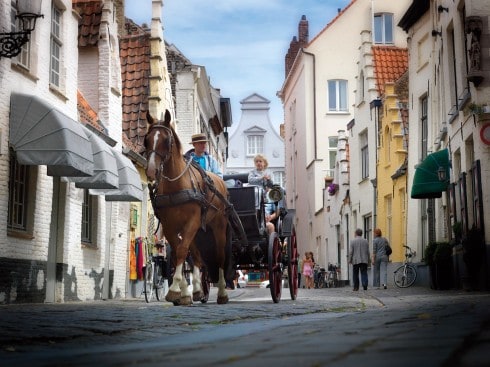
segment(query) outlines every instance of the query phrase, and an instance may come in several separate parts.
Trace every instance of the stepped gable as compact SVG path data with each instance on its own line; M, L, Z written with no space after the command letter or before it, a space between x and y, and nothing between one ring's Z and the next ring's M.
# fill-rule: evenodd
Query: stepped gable
M136 152L141 154L144 150L144 140L147 130L147 125L146 114L148 110L149 83L150 71L150 32L145 26L141 27L137 25L127 17L125 27L126 32L120 38L120 53L122 84L122 130L134 147Z
M73 9L80 15L78 29L78 47L93 46L97 46L99 38L99 32L102 15L103 4L101 0L73 0Z
M405 48L400 48L392 46L372 46L374 73L376 80L376 85L379 95L384 95L385 89L385 83L394 82L400 78L408 69L408 50Z

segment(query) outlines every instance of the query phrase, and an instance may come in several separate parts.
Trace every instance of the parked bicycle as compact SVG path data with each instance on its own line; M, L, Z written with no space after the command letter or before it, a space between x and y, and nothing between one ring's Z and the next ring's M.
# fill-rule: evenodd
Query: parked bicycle
M161 255L154 255L150 253L147 257L148 261L143 270L144 275L143 292L144 293L146 302L149 303L152 301L154 294L158 301L163 301L165 296L166 291L168 286L166 282L167 277L167 263L165 257Z
M407 246L403 246L405 249L405 260L403 264L394 271L394 282L397 287L401 288L405 288L409 287L414 284L417 277L417 272L416 268L412 263L412 259L416 253L411 248Z
M328 272L325 268L320 268L317 279L317 288L329 288L338 287L339 283L338 276L338 268L337 266L333 264L329 264L328 268Z
M329 264L328 268L327 279L326 284L328 288L339 287L338 266L333 264Z

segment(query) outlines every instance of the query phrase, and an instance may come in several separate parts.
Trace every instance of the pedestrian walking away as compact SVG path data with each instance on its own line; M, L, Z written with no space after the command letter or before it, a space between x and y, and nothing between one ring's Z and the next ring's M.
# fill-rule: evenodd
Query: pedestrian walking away
M387 252L387 248L389 247L389 243L387 239L382 236L382 232L379 228L375 228L373 232L374 234L372 256L373 272L373 287L379 288L380 284L385 289L387 289L387 266L389 259L389 255Z
M359 272L361 276L361 282L364 290L367 290L368 284L368 277L367 270L368 264L370 260L370 255L369 244L367 240L362 237L363 231L360 229L356 229L355 233L355 237L350 243L349 263L353 265L353 281L354 285L353 290L358 292L359 288Z

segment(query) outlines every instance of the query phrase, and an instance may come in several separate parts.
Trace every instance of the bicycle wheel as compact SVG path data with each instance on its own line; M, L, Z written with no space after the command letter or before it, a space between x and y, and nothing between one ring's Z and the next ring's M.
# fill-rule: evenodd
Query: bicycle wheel
M318 277L318 288L324 288L325 286L325 273L320 273Z
M145 268L144 271L144 289L145 299L147 303L150 303L152 299L153 293L153 286L154 276L153 278L154 270L154 263L148 263Z
M417 274L415 268L412 266L407 264L401 266L395 270L394 275L394 282L397 287L402 288L406 288L410 286L415 282Z
M162 274L162 267L157 263L155 263L154 282L154 286L156 298L159 302L164 300L165 293L164 280L165 280Z

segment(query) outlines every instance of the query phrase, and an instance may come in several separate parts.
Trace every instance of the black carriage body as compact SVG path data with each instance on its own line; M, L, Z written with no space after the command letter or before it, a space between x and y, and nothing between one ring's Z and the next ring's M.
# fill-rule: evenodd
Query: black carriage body
M248 244L243 244L237 235L232 236L232 250L237 269L261 269L267 267L267 259L268 235L266 230L265 217L265 206L263 190L257 186L245 186L241 187L235 187L229 188L229 199L241 222L244 231L246 235Z
M248 245L244 245L240 239L235 234L232 238L232 251L236 268L245 269L267 269L268 264L267 253L268 255L269 235L266 230L265 195L265 191L259 186L248 185L248 174L244 173L224 175L224 180L235 186L228 188L229 194L229 200L239 217L248 241ZM295 210L290 209L286 209L286 200L284 199L277 203L280 211L279 219L274 223L278 235L282 241L293 234Z

